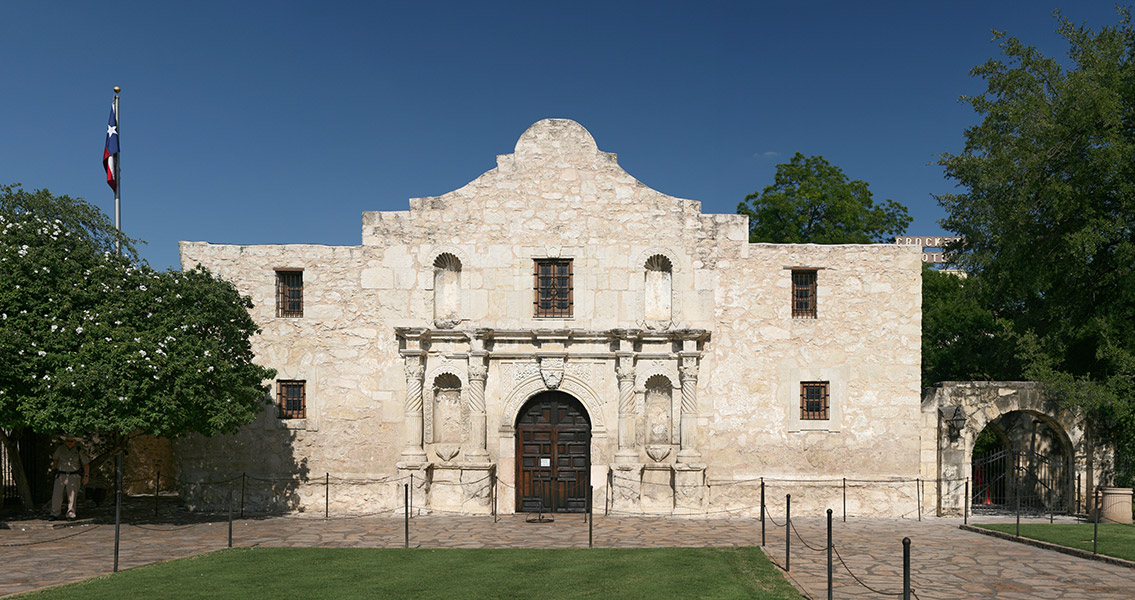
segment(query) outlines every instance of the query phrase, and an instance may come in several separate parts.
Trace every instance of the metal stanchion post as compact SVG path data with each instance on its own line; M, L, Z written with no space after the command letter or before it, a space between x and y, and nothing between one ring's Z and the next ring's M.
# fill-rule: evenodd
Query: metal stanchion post
M409 529L410 507L410 484L404 484L404 547L408 549L409 541Z
M1050 487L1048 490L1048 504L1050 516L1050 524L1054 524L1054 510L1053 495L1053 491Z
M156 516L158 513L159 505L158 507L159 497L158 499L160 484L160 469L156 471L154 494L154 515Z
M902 541L903 547L903 581L902 600L910 600L911 594L910 567L910 547L911 541L909 537L904 537Z
M843 522L846 522L847 512L847 480L845 476L842 480L842 505L843 513L842 518Z
M241 489L240 510L240 517L244 518L245 495L247 474L246 472L242 472L242 479L241 477L242 485Z
M412 495L408 495L407 500L407 520L409 516L413 509L412 502ZM410 489L412 489L414 481L413 474L411 471L409 482Z
M497 503L497 480L495 471L494 471L491 476L492 491L491 489L492 496L492 507L493 521L495 524L498 520Z
M1099 522L1102 516L1102 512L1099 499L1099 491L1097 487L1095 491L1095 497L1094 510L1095 514L1093 520L1094 524L1093 533L1093 554L1097 554L1098 548L1098 528Z
M228 547L232 549L233 525L233 490L231 484L230 485L228 503Z
M917 485L916 492L916 500L918 507L918 521L921 522L922 512L922 481L920 478L916 478Z
M791 539L790 535L791 531L791 495L786 493L786 515L785 520L786 539L785 562L785 570L786 572L790 570L790 543Z
M122 476L121 468L122 458L121 451L115 457L115 536L113 566L113 571L118 573L119 560L120 538L121 504Z
M588 547L593 549L593 517L592 513L593 509L593 486L589 485L588 490L587 506L588 520Z
M965 480L965 494L963 508L963 523L968 525L968 512L970 497L970 482L968 476Z
M1019 489L1015 491L1015 501L1016 523L1016 536L1020 538L1020 491Z
M325 472L325 519L329 519L329 472Z
M760 518L761 522L761 545L762 547L766 545L765 523L765 513L766 509L765 500L765 483L763 477L761 479L761 514Z
M833 600L833 539L832 522L833 512L830 508L826 510L827 518L827 596L828 600Z

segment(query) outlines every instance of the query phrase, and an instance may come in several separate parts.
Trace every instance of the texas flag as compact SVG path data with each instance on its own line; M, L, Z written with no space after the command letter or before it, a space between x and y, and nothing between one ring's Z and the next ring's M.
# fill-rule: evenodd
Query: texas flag
M108 185L117 192L116 168L115 168L118 157L119 149L119 142L117 117L113 106L109 117L103 162L106 172Z

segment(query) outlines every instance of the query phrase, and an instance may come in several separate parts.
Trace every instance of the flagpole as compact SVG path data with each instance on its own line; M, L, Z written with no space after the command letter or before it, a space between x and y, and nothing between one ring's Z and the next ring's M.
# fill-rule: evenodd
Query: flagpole
M121 183L120 169L121 155L121 137L120 133L121 127L119 116L119 100L120 86L114 86L114 94L113 107L117 128L119 143L119 151L114 162L115 194L115 226L121 237L121 203L120 199ZM116 240L116 252L121 255L121 245L119 240Z

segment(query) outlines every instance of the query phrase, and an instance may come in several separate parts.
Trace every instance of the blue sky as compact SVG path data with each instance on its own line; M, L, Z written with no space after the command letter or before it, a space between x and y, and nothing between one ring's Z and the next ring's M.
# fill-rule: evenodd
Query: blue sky
M1052 10L1096 27L1117 22L1114 2L596 2L401 2L7 2L0 9L0 63L7 144L0 158L0 181L86 198L113 215L113 193L105 183L100 163L113 86L121 86L123 230L147 242L141 253L155 268L178 266L177 242L358 244L363 210L406 210L409 197L441 195L495 167L495 155L509 153L523 130L543 117L576 119L635 177L663 193L702 201L704 212L732 213L745 195L771 183L776 164L799 152L822 155L852 178L868 181L877 200L893 199L907 206L914 218L911 234L941 234L942 212L931 196L954 188L934 163L937 154L961 150L964 130L977 118L957 97L985 90L968 70L998 53L990 29L1006 30L1050 55L1064 56Z

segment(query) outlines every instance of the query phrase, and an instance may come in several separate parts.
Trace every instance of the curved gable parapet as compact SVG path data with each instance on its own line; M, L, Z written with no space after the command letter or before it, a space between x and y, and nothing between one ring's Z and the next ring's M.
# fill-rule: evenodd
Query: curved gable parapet
M511 156L513 161L519 163L549 163L567 166L578 166L596 163L617 164L617 156L613 153L603 152L599 150L593 136L580 124L569 119L550 118L539 121L528 128L518 140Z

